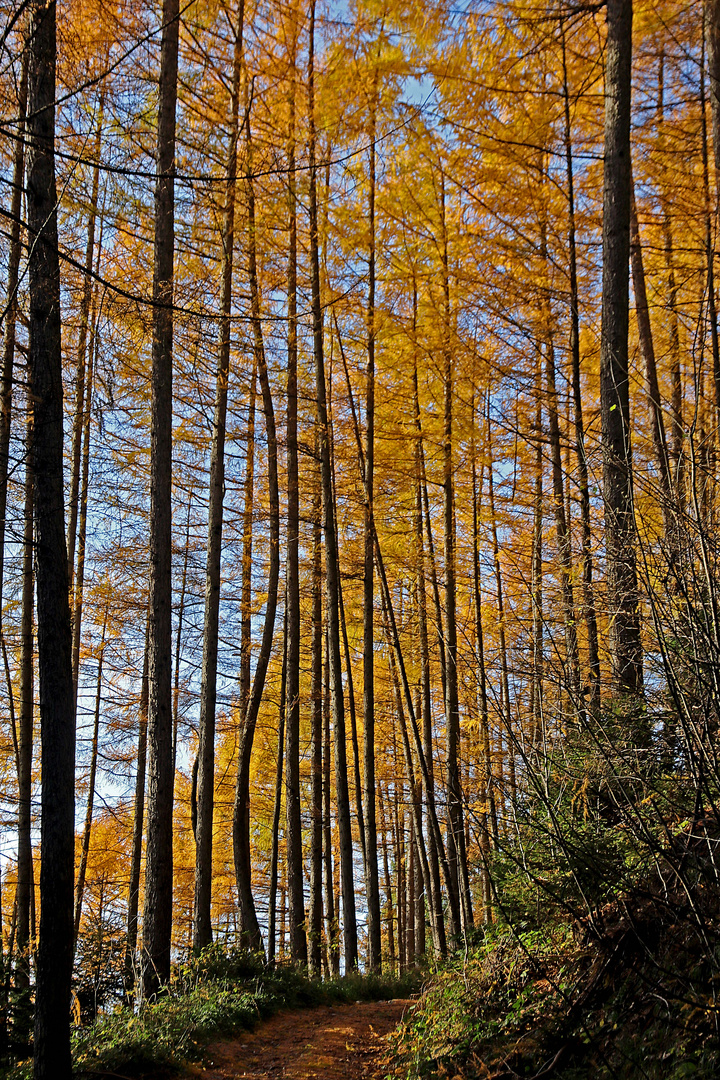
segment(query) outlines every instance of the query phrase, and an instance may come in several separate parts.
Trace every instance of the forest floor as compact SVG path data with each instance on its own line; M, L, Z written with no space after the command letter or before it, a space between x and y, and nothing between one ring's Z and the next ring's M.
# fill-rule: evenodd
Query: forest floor
M362 1002L284 1011L264 1022L250 1032L209 1044L202 1064L187 1067L181 1074L182 1080L276 1080L375 1080L380 1077L385 1036L399 1024L412 1002L406 998L388 1001Z

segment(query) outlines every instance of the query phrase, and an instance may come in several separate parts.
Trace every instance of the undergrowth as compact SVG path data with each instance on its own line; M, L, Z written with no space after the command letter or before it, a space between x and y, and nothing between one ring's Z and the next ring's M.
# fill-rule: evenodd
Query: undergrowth
M143 1003L139 1009L120 1007L89 1025L75 1028L72 1036L74 1074L79 1080L117 1075L141 1077L147 1073L173 1075L184 1063L201 1059L204 1048L209 1041L248 1028L282 1008L382 999L406 995L417 987L417 975L410 974L399 980L388 976L353 974L329 981L314 980L290 965L267 966L261 959L246 952L212 946L201 955L176 968L168 991L155 1003ZM23 1062L2 1075L4 1080L31 1080L32 1062Z

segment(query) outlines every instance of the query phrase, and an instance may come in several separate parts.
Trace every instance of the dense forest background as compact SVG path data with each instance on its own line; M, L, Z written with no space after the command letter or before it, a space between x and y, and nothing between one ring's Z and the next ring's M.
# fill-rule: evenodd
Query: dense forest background
M82 1021L168 982L172 962L217 942L308 965L311 974L405 969L452 951L495 923L535 929L554 917L599 937L630 889L686 927L711 988L696 1005L716 1023L717 937L704 900L716 887L720 606L717 573L720 352L715 281L720 177L720 5L690 0L431 3L164 2L69 0L58 5L54 125L64 412L64 488L75 742L74 1005ZM54 4L3 3L0 18L3 351L0 414L2 937L4 1038L27 1042L40 907L40 724L34 586L33 504L42 513L33 467L32 262L44 225L33 232L27 171L39 139L40 27Z

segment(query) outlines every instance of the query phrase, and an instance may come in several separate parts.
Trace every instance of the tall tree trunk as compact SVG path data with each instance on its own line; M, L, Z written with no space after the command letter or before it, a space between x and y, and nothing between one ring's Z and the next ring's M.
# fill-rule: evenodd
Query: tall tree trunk
M237 146L244 12L244 0L239 0L234 46L230 128L222 242L222 268L218 359L210 468L204 628L200 699L193 949L198 953L212 942L211 913L215 762L215 715L216 711L221 561L225 480L225 442L229 371L237 165Z
M179 714L180 690L180 675L182 640L187 588L187 578L190 542L190 527L193 493L191 489L188 496L188 502L183 557L183 566L180 585L180 592L178 605L173 668L174 673L173 678L172 716L173 775L176 774L177 749Z
M562 63L563 67L564 132L568 197L568 239L570 310L571 321L570 330L571 376L580 504L582 555L583 606L588 638L588 705L593 716L599 713L601 676L598 632L593 583L592 539L588 466L586 450L582 397L579 319L579 296L577 270L574 174L570 105L564 24L561 20Z
M370 232L368 270L366 400L364 543L363 614L363 734L365 834L365 875L367 918L367 959L369 971L378 971L381 965L381 924L378 869L375 796L375 709L374 686L374 552L373 529L375 397L375 367L376 213L375 203L376 191L376 120L378 89L378 69L374 70L370 110L369 189L368 222Z
M310 33L308 75L309 160L310 184L310 249L314 354L316 374L317 414L320 448L326 580L330 689L333 715L336 785L336 799L340 844L339 852L342 888L343 918L343 939L346 971L357 967L358 957L351 828L347 768L345 722L340 637L339 602L339 569L330 454L330 444L323 345L322 310L320 288L317 194L317 170L315 158L314 95L314 42L315 4L313 0L310 11Z
M453 352L450 338L451 328L451 312L444 176L441 171L441 256L444 310L443 328L444 398L443 456L443 489L445 584L445 713L447 748L447 851L450 870L450 887L458 902L462 924L455 929L466 933L472 928L473 922L465 856L462 798L459 769L460 731L457 662L455 508L453 473L453 415L454 377Z
M72 606L73 621L72 660L74 695L77 708L77 702L84 593L87 523L92 405L94 381L94 372L97 365L99 346L97 295L96 291L93 306L92 329L89 354L90 362L88 366L84 413L82 419L82 465L79 497L80 509L78 534L77 569L73 591ZM102 226L98 250L98 260L102 244Z
M328 635L326 630L324 636L325 664L325 682L323 690L323 754L322 758L323 778L323 835L326 936L329 972L333 977L338 975L340 970L340 962L337 920L337 912L334 896L331 796L331 750L330 727L330 684Z
M494 568L495 572L501 668L501 698L502 728L504 728L507 751L510 794L512 802L516 799L515 735L512 725L509 688L509 671L507 649L505 609L494 490L494 471L490 427L490 410L488 401L487 420L487 430L489 501L492 535Z
M305 923L300 785L300 635L301 630L299 570L299 490L297 424L297 203L295 168L295 140L297 13L294 3L290 13L290 54L289 121L287 151L288 169L289 249L288 258L287 446L287 645L286 793L287 853L290 936L290 952L293 962L307 963L307 946Z
M249 393L247 428L245 476L244 480L242 570L241 595L241 638L240 647L239 706L241 719L243 722L250 696L251 680L252 639L251 635L252 603L252 566L253 544L254 486L255 430L257 363L254 358Z
M32 820L32 772L34 717L33 638L34 579L33 570L34 484L31 452L33 435L31 406L29 401L26 425L26 467L25 474L20 645L20 665L18 753L18 824L17 843L16 938L19 957L16 969L16 985L18 996L15 1021L13 1025L15 1043L26 1047L30 1037L31 1004L29 995L30 981L31 918L33 887Z
M92 324L90 318L91 301L94 293L92 272L95 255L95 232L98 213L99 185L105 98L105 87L103 83L100 89L97 124L92 152L94 163L90 205L88 216L86 250L82 297L81 301L75 384L75 402L71 454L71 467L67 537L68 559L71 589L73 585L75 570L75 551L82 453L82 445L86 407L85 397L88 332Z
M660 200L663 222L663 241L667 282L667 305L669 318L670 352L671 404L670 441L668 451L671 467L671 476L680 509L685 505L683 449L684 436L683 423L683 395L678 308L678 286L675 274L672 227L665 182L661 186ZM665 150L664 129L664 54L661 50L658 77L658 111L657 124L661 149Z
M319 477L313 498L312 515L313 528L312 553L312 618L311 641L311 717L310 721L311 823L309 920L308 942L309 948L309 968L311 976L319 977L321 973L323 904L322 897L323 790L323 677L322 574L321 499Z
M270 879L268 909L268 946L267 953L268 963L272 965L275 961L276 945L276 910L278 875L279 843L280 822L282 803L283 765L287 704L288 631L287 596L286 603L283 637L284 641L281 680L275 787L271 840ZM292 914L291 916L291 951L292 949Z
M2 367L0 377L0 638L2 634L2 611L9 455L9 447L12 417L12 394L18 308L17 296L21 250L21 221L25 155L25 129L27 104L28 63L29 49L24 49L17 105L18 118L17 135L13 158L11 213L7 275L7 296L5 308Z
M536 377L536 391L537 397L535 423L536 440L535 453L535 483L531 581L532 619L533 626L532 647L532 677L530 719L531 727L531 747L534 751L539 745L543 726L544 669L544 624L543 601L543 458L542 431L542 382L541 359L538 355Z
M261 387L267 446L269 513L269 551L268 584L263 632L251 690L243 722L238 755L238 769L233 818L233 851L244 938L252 949L262 951L262 938L255 908L251 885L249 806L250 765L254 735L273 643L279 579L280 518L276 428L274 410L263 341L260 291L256 257L255 216L255 200L251 169L251 141L249 113L246 119L247 146L246 183L248 206L248 260L255 361Z
M34 470L39 693L42 748L40 930L36 967L34 1080L71 1080L70 999L73 944L75 715L72 678L68 564L65 537L63 478L63 409L59 263L54 149L55 115L56 3L36 0L31 4L32 17L29 68L28 119L27 219L30 242L29 278L30 300L30 393L33 404L32 466Z
M490 750L487 674L485 659L480 566L479 511L482 494L482 473L478 484L476 456L475 423L475 402L473 398L472 409L471 464L473 493L473 591L477 656L476 654L479 715L479 733L481 752L479 795L481 808L479 818L482 863L480 870L484 922L489 923L491 910L491 888L488 869L488 858L491 847L490 826L494 805L492 766Z
M149 669L149 703L148 722L149 768L145 892L143 922L143 996L151 1000L169 979L172 919L173 833L172 824L174 778L172 754L171 652L172 582L171 578L172 398L175 131L178 68L179 0L163 0L156 169L152 370Z
M634 695L642 692L643 678L634 530L628 366L629 279L631 170L630 143L632 27L632 0L608 0L605 93L605 158L603 198L603 262L600 378L609 618L609 639L615 688L619 693Z
M102 695L102 680L108 615L107 606L105 611L98 662L93 726L91 745L91 759L86 806L86 813L81 844L81 853L75 892L74 938L76 948L80 925L91 837L97 770L100 719Z
M139 897L145 800L148 714L149 686L149 611L148 607L139 708L138 748L136 758L136 774L129 886L128 890L126 944L124 968L124 982L126 1002L133 1004L135 984L137 980L136 957L138 926Z

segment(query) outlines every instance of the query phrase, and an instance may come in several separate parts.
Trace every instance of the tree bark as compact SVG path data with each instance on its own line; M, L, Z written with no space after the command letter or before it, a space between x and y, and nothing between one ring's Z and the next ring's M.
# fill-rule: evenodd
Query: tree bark
M30 985L31 917L33 886L32 819L32 774L34 715L33 641L34 577L33 571L34 485L32 461L32 410L28 407L26 426L26 468L25 473L20 650L19 725L17 742L18 787L17 874L16 899L16 936L18 955L15 978L18 999L13 1027L14 1041L21 1046L27 1046L30 1034L31 1004L29 995Z
M10 211L11 215L7 275L7 298L6 303L2 366L0 378L0 618L2 611L9 455L9 448L12 418L12 394L18 308L17 296L21 250L21 219L25 156L25 127L26 123L29 50L25 49L23 56L17 106L18 114L18 126L13 161L12 194Z
M339 599L339 568L330 453L330 443L323 344L322 311L320 292L317 198L317 169L315 161L314 92L314 42L315 4L313 0L310 11L310 36L308 74L308 85L310 212L310 247L313 335L316 382L316 401L320 450L325 557L330 689L333 716L336 782L336 800L339 834L343 913L343 939L346 971L357 968L358 957L351 828L347 769L345 720L340 638Z
M271 966L275 962L276 942L276 908L278 877L279 835L282 799L284 745L287 708L288 621L286 598L286 609L283 639L284 639L278 733L275 787L271 840L270 878L268 910L268 947L267 952L268 962ZM291 951L292 949L292 921L291 923Z
M81 855L77 878L75 895L74 940L76 948L80 926L91 837L97 770L100 718L102 695L102 681L108 614L106 606L98 661L93 729L91 744L91 761L86 806L86 813L81 846Z
M104 83L100 89L97 124L92 154L94 162L90 207L88 217L86 250L82 297L81 301L75 384L75 403L71 455L71 472L68 508L67 547L71 589L74 579L76 533L78 521L83 432L86 408L85 397L88 332L92 324L90 318L91 301L94 293L92 272L95 255L95 233L98 211L100 164L105 97Z
M155 198L155 239L153 293L150 564L149 683L148 741L149 745L149 784L143 936L143 997L151 1000L169 979L172 919L173 832L172 823L174 778L172 754L171 663L171 582L172 397L175 129L178 66L179 0L163 0L157 150L157 182Z
M322 664L323 650L322 597L321 496L318 477L317 486L313 497L312 518L313 526L312 575L311 686L311 756L311 833L310 866L309 929L308 935L309 955L310 976L319 977L321 973L323 904L322 899L323 793L323 675Z
M248 261L255 360L261 387L267 446L269 511L269 553L268 586L263 633L257 658L255 672L240 739L236 793L233 814L233 841L234 859L244 938L252 949L262 951L262 940L251 888L249 813L249 787L252 746L273 642L278 593L280 525L277 443L274 409L266 361L262 328L260 293L256 259L255 218L255 200L251 169L251 147L250 118L248 114L246 121L247 145L247 163L246 184L248 204Z
M71 1080L70 999L73 944L75 715L72 678L68 564L65 537L63 478L63 411L60 290L54 148L55 118L56 3L37 0L31 4L32 19L29 63L27 213L31 252L29 263L30 309L30 392L33 403L33 464L35 487L36 570L39 690L42 749L40 931L36 968L34 1080Z
M133 825L127 911L126 945L124 969L125 998L128 1003L133 1004L136 979L139 896L144 820L146 773L149 684L149 608L148 610L143 657L143 665L139 706L139 721Z
M599 644L593 582L592 535L590 515L590 498L582 397L579 319L579 296L577 270L574 174L570 104L564 24L561 20L562 64L563 68L564 133L568 198L568 259L571 325L570 330L571 376L575 433L575 447L577 460L582 542L582 580L583 606L588 638L588 704L592 715L598 715L600 703L601 672L599 654Z
M643 689L642 658L635 550L628 367L629 280L631 171L630 142L632 30L632 0L608 0L605 94L605 144L603 198L603 262L600 382L609 618L609 640L615 690L621 694L638 695Z
M212 942L211 912L215 766L215 718L217 699L217 678L223 508L225 485L225 443L229 372L237 164L237 146L244 14L244 0L239 0L234 46L230 128L222 242L221 314L210 468L204 627L200 700L193 950L198 953Z

